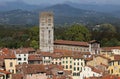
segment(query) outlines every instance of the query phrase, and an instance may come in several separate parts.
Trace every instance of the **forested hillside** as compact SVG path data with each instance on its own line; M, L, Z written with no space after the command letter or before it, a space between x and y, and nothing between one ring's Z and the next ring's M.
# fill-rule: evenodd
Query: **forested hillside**
M107 23L116 24L120 25L120 19L111 14L107 13L96 12L96 11L91 10L87 10L75 8L70 6L66 4L58 4L56 5L55 5L48 7L40 9L36 9L31 11L19 9L7 11L4 11L0 12L0 24L12 24L27 25L25 24L34 25L38 25L39 23L39 15L41 11L52 11L54 14L54 18L55 22L53 22L57 25L71 24L75 23L79 23L79 24L81 23L85 25L90 24L92 25L95 24Z
M60 39L66 40L81 41L85 41L96 40L100 41L101 45L104 46L115 46L120 45L120 31L119 33L120 27L114 26L110 24L102 24L95 26L91 27L77 24L73 24L73 25L55 26L55 34L54 32L55 38L54 38L55 40ZM0 25L1 29L0 27L0 47L16 48L25 47L34 47L36 50L39 46L39 27L37 26L33 26L23 25L25 26L21 25L22 26L18 25Z

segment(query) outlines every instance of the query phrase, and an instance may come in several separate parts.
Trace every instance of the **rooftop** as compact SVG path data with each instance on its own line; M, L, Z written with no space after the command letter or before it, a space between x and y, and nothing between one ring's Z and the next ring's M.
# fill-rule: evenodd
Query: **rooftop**
M88 47L89 46L88 42L73 41L63 40L57 40L53 43L56 45L58 44L59 45L68 45L77 46L81 46Z

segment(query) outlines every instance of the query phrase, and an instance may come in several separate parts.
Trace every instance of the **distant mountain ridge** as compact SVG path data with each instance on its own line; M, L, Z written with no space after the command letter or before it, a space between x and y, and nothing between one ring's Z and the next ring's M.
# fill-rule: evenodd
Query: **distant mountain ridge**
M55 20L55 24L62 24L62 25L67 23L68 24L77 23L88 24L99 23L97 24L102 23L120 23L120 19L115 17L110 14L109 14L98 12L91 10L87 10L76 8L73 7L67 4L59 4L51 6L45 8L39 9L41 8L34 10L30 11L19 9L8 11L0 12L0 24L24 24L22 25L29 24L38 25L39 23L38 24L39 20L39 13L43 11L52 11L54 12Z
M109 13L110 12L119 11L120 10L119 6L120 8L120 5L116 5L108 4L83 4L70 2L65 3L73 7L86 10L92 10L100 12L105 12Z
M38 8L44 8L50 5L40 4L42 5L35 5L27 4L21 1L15 1L11 2L6 2L2 4L1 2L0 8L0 12L4 11L8 11L17 9L28 10L30 11Z

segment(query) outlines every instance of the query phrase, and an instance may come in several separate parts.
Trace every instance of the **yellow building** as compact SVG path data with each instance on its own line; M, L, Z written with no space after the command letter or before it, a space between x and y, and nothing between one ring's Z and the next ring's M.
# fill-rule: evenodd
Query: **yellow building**
M15 74L16 72L16 67L15 67L17 64L17 60L14 54L10 53L12 54L10 54L4 59L5 67L6 71L8 71Z
M120 55L114 55L114 60L111 60L109 63L109 67L108 68L109 74L115 75L119 75L120 77Z

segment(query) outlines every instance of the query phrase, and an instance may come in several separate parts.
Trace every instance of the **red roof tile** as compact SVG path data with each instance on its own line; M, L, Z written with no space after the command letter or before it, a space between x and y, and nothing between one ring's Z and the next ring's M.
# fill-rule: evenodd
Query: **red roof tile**
M8 74L12 74L10 72L2 70L0 70L0 73Z
M28 60L30 61L34 60L38 60L42 61L42 58L41 54L31 54L33 55L29 55Z
M16 74L12 74L12 79L23 79L23 74L17 73Z
M102 51L112 51L114 49L120 49L120 46L117 46L113 47L104 47L103 46Z
M114 60L116 61L120 60L120 55L114 55Z
M79 46L83 46L88 47L89 46L88 42L73 41L63 40L57 40L53 43L55 44L58 45L56 44L61 45L66 45Z

